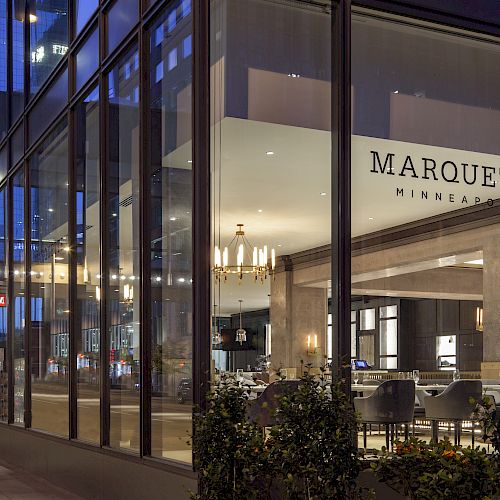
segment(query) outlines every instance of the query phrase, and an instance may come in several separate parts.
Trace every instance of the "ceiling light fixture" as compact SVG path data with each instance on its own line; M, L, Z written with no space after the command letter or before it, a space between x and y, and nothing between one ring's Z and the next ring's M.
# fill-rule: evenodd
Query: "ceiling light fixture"
M239 328L236 332L236 336L235 340L240 343L240 345L247 340L246 334L246 330L243 329L242 324L242 304L243 300L239 299L240 306L239 317Z
M225 282L228 275L233 274L238 275L238 279L242 280L244 274L253 274L255 282L260 280L262 284L269 274L274 277L276 256L274 248L271 249L271 264L268 263L268 248L265 244L263 248L253 247L245 235L243 224L237 224L237 229L235 235L229 244L223 251L216 245L214 251L214 264L213 271L216 282L221 281L223 277ZM231 263L229 254L231 251Z
M272 151L267 151L266 154L268 156L273 156L275 153Z

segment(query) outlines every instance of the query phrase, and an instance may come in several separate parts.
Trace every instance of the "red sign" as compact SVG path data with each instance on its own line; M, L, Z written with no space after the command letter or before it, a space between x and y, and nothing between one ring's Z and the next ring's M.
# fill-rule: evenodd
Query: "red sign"
M7 305L7 299L6 294L0 294L0 307L6 307Z

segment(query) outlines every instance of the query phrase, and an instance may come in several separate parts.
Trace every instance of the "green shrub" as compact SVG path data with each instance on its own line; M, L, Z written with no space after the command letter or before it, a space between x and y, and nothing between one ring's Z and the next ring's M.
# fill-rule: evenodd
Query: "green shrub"
M500 499L500 470L498 462L495 458L487 454L485 449L466 447L454 446L446 439L436 443L428 443L414 438L404 442L396 441L395 446L395 452L383 451L378 461L371 466L378 479L387 483L401 493L414 500L463 499Z
M329 383L322 377L316 378L306 373L301 379L298 391L278 397L277 423L270 428L265 437L261 428L249 422L246 414L247 398L243 389L234 384L219 383L208 399L208 407L205 413L195 418L195 431L193 446L196 468L199 474L199 493L191 495L194 500L243 500L281 498L315 500L360 498L360 492L355 483L360 467L355 441L357 422L352 406L342 390L339 382Z

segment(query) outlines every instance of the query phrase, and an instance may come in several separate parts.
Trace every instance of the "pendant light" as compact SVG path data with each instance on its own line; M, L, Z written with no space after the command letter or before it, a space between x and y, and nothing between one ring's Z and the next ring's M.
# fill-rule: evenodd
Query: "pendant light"
M236 341L240 343L240 345L247 340L246 333L246 329L245 331L242 327L242 304L243 300L239 299L240 306L239 319L239 328L236 332Z

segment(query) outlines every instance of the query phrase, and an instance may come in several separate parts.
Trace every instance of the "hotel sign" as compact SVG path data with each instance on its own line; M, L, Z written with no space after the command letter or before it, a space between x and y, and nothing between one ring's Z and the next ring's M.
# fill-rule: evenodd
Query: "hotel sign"
M358 233L354 223L359 218L359 234L392 226L482 203L493 205L500 202L500 156L475 152L353 135L352 140L352 161L353 233ZM366 219L373 221L369 227L366 223Z

